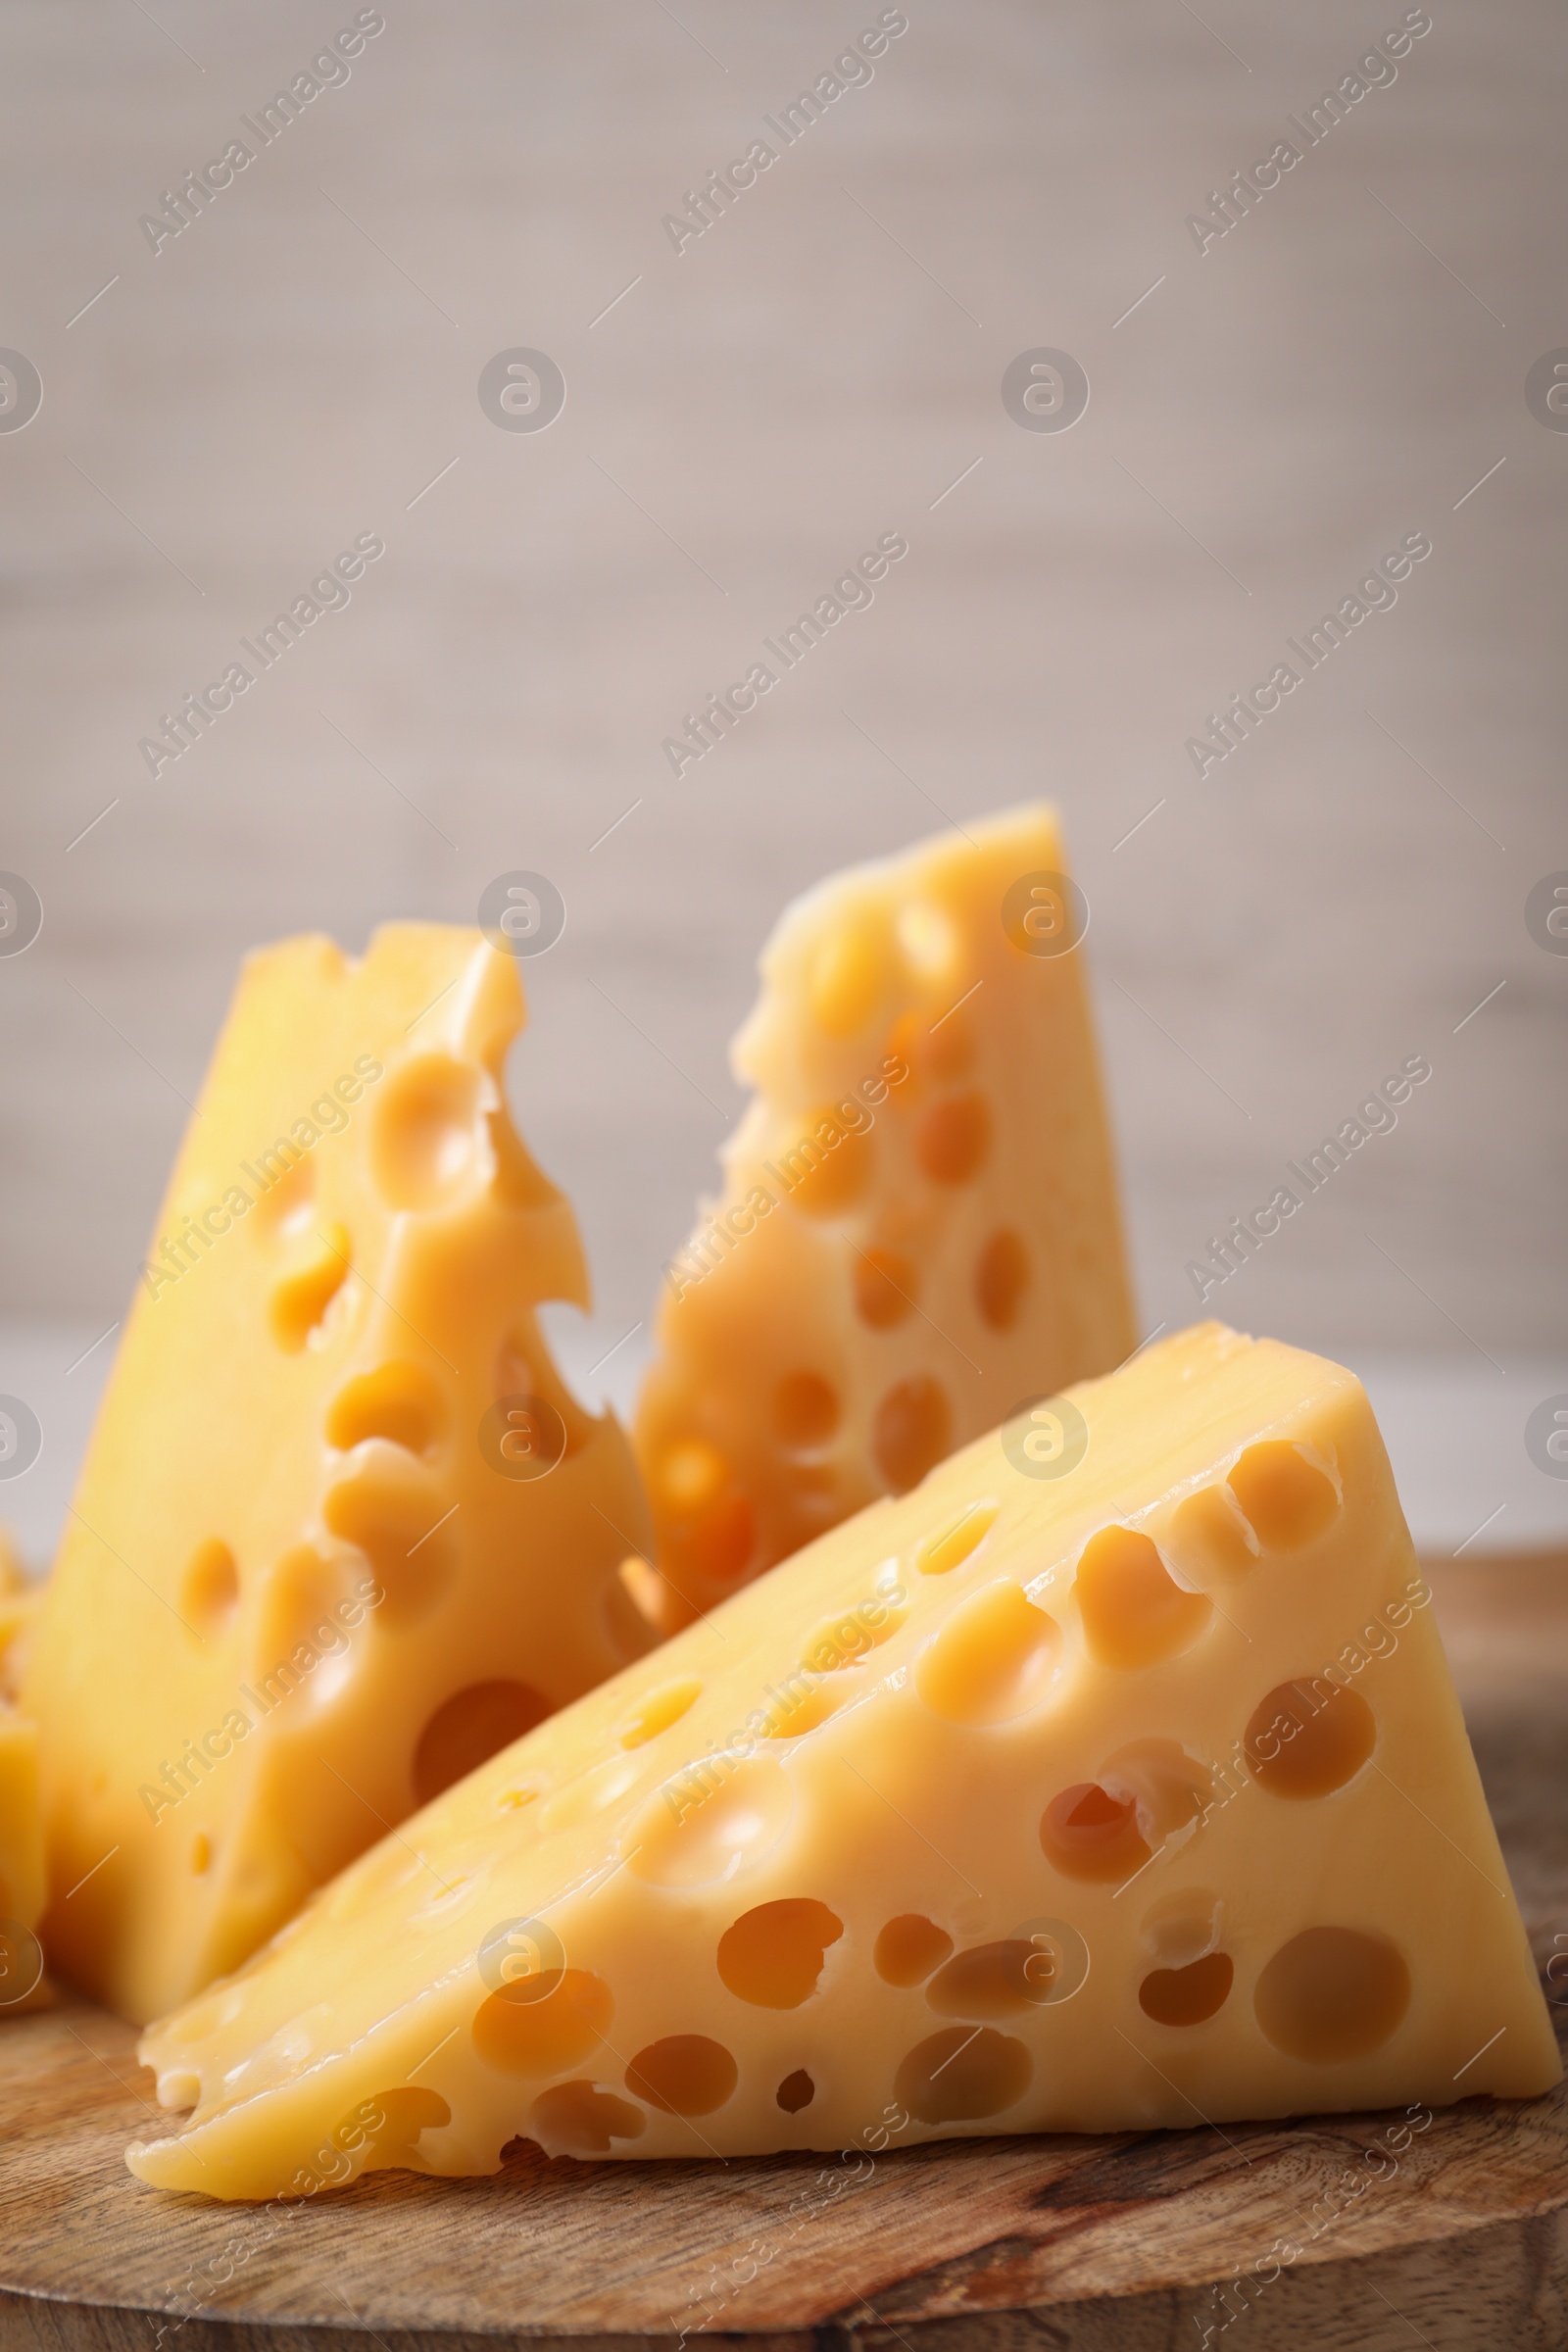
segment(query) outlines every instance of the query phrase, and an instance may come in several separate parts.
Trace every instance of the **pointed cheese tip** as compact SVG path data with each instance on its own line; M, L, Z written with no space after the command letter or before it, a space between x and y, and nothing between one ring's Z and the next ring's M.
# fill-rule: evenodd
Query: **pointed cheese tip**
M477 927L413 919L381 923L371 931L363 953L355 956L325 933L295 934L249 951L242 956L237 997L285 971L302 989L324 992L358 979L394 981L415 1005L408 1025L413 1043L425 1042L423 1031L443 1045L458 1044L488 1061L496 1059L527 1021L526 1003L516 959L497 952Z
M527 1023L527 1005L516 958L497 952L482 931L473 927L419 921L402 921L379 925L371 935L364 958L364 965L381 970L403 966L411 981L418 974L429 996L412 1017L407 1034L411 1045L443 1046L467 1052L497 1071L509 1046Z
M164 2190L215 2193L209 2184L208 2170L194 2155L182 2135L172 2135L161 2139L130 2142L125 2151L125 2166L134 2177L148 2185Z
M815 938L826 915L858 900L902 900L925 887L935 874L962 882L1000 860L1008 866L1047 858L1059 867L1064 864L1060 814L1053 803L1040 801L1020 804L974 820L963 829L951 825L893 852L840 868L796 895L782 909L758 958L759 972L770 982L791 954Z

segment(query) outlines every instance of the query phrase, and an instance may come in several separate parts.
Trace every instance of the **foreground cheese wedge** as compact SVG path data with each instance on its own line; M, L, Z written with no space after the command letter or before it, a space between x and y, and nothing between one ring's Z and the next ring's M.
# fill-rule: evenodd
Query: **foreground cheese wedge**
M246 1971L143 2036L165 2104L198 2103L183 2133L130 2150L145 2180L229 2199L308 2193L374 2167L488 2174L516 2134L573 2155L688 2158L1011 2131L1132 2129L1546 2089L1560 2073L1551 2033L1377 1429L1358 1382L1324 1360L1205 1325L960 1451L909 1495L873 1506L479 1770L326 1889Z
M57 1968L115 2008L145 2021L235 1967L346 1863L442 1788L649 1645L616 1569L641 1539L643 1505L628 1444L612 1417L590 1418L562 1388L534 1321L540 1300L587 1301L587 1281L570 1207L531 1162L504 1107L502 1059L524 1015L515 963L474 931L410 923L382 928L357 964L323 938L298 938L250 958L175 1168L48 1591L24 1690L40 1731L51 1890L45 1941Z
M762 995L732 1049L735 1073L756 1095L723 1158L723 1193L670 1267L634 1436L657 1520L663 1621L672 1628L882 1494L912 1488L937 1460L1039 1395L1112 1368L1135 1344L1115 1185L1084 977L1083 904L1068 876L1054 811L1031 806L834 877L787 908L760 959Z

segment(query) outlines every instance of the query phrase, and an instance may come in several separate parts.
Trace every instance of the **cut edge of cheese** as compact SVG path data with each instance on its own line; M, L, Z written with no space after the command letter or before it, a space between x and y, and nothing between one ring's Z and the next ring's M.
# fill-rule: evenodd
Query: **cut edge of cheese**
M44 1937L53 1964L110 2006L143 2022L240 1963L344 1864L476 1762L640 1653L654 1639L618 1576L623 1557L646 1547L644 1502L627 1440L612 1414L590 1416L560 1382L534 1311L547 1298L588 1305L587 1276L569 1204L531 1160L506 1109L503 1060L525 1015L516 963L472 929L405 922L381 927L357 960L320 936L292 939L248 957L155 1229L36 1630L24 1693L39 1729L51 1891Z
M883 1493L906 1491L939 1459L1030 1398L1112 1368L1136 1344L1110 1144L1086 986L1082 901L1069 877L1054 811L1035 804L833 875L786 907L760 958L760 997L731 1049L735 1074L754 1095L723 1155L723 1189L669 1267L633 1432L658 1529L662 1622L672 1630Z
M1379 1432L1359 1382L1327 1360L1202 1325L971 1444L904 1497L877 1502L476 1772L331 1886L249 1967L142 2037L163 2104L196 2109L175 2135L132 2146L130 2169L154 2185L231 2199L311 2194L375 2168L487 2175L519 2134L557 2155L697 2159L1022 2131L1121 2131L1545 2091L1562 2069Z

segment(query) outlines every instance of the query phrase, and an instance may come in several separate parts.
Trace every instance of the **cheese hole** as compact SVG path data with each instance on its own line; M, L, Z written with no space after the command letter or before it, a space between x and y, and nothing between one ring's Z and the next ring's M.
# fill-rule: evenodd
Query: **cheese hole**
M269 1322L274 1342L286 1352L300 1352L321 1323L350 1271L351 1244L345 1227L331 1223L320 1230L304 1233L290 1250L284 1265L272 1283L269 1300Z
M1030 1603L1016 1582L1003 1580L983 1588L960 1603L919 1654L915 1665L915 1686L925 1704L946 1721L984 1727L1013 1720L1038 1704L1048 1691L1057 1668L1061 1646L1059 1628L1049 1614Z
M582 1824L617 1802L641 1779L645 1767L627 1757L615 1757L575 1777L546 1802L541 1817L543 1829L550 1832Z
M377 1587L363 1576L363 1563L341 1554L328 1559L312 1544L296 1544L274 1561L261 1582L256 1638L259 1652L278 1662L256 1680L263 1698L274 1700L292 1686L301 1690L300 1703L322 1708L344 1690L353 1677L352 1651Z
M646 2129L646 2118L639 2108L586 2080L554 2084L535 2100L528 2118L527 2133L551 2156L596 2157L609 2155L612 2141L640 2138Z
M664 1509L674 1516L688 1516L707 1507L722 1494L729 1477L729 1465L723 1453L701 1438L680 1441L668 1447L656 1474L658 1497Z
M704 2035L667 2036L643 2048L627 2068L625 2082L634 2095L663 2112L689 2117L709 2114L725 2104L736 2088L739 2072L732 2054L721 2044Z
M983 2021L1018 2015L1049 2000L1055 1984L1054 1970L1030 1939L1010 1938L974 1947L950 1959L927 1984L926 1998L931 2008L941 2015Z
M915 1152L921 1169L933 1182L956 1186L973 1178L989 1154L992 1137L992 1116L983 1095L973 1091L940 1100L925 1114L915 1134Z
M1048 1860L1064 1876L1089 1883L1113 1883L1125 1880L1151 1858L1151 1849L1140 1831L1134 1798L1117 1796L1097 1783L1072 1785L1051 1801L1042 1820L1039 1836Z
M1179 1566L1192 1569L1196 1582L1210 1576L1233 1577L1254 1566L1261 1550L1255 1535L1243 1517L1234 1493L1228 1484L1200 1489L1185 1499L1171 1518L1169 1549Z
M329 1446L344 1452L372 1438L381 1438L417 1455L430 1451L443 1420L439 1394L428 1373L411 1364L392 1361L348 1383L328 1405L325 1435Z
M640 1557L618 1562L615 1573L602 1583L599 1598L599 1613L605 1635L614 1653L627 1662L644 1656L671 1629L662 1626L657 1613L662 1585L656 1574Z
M847 927L834 932L821 943L811 959L808 984L808 998L813 1017L833 1037L846 1038L864 1030L874 1011L885 985L884 958L880 945L867 931Z
M190 1853L190 1868L195 1876L204 1876L210 1868L213 1860L213 1848L211 1840L206 1833L198 1833L193 1841Z
M855 1308L861 1321L873 1329L884 1330L898 1326L913 1311L918 1286L917 1269L906 1254L887 1249L875 1249L857 1253L852 1279Z
M1365 2056L1388 2040L1404 2015L1410 1992L1409 1970L1400 1952L1386 1938L1337 1925L1308 1929L1290 1939L1266 1964L1254 1989L1254 2011L1266 2039L1288 2056L1326 2065Z
M779 2009L796 2009L815 1991L828 1947L842 1937L843 1924L825 1904L810 1898L785 1898L760 1905L741 1915L723 1934L717 1947L717 1969L723 1984L739 1998L754 2005Z
M890 1984L906 1988L920 1984L953 1952L953 1936L921 1914L903 1914L889 1921L878 1935L873 1950L873 1964L879 1976Z
M788 1824L794 1805L794 1789L780 1763L768 1756L738 1757L726 1752L706 1759L701 1776L695 1768L674 1776L656 1791L627 1829L624 1847L626 1869L651 1884L677 1888L714 1884L755 1863L778 1841Z
M1178 1972L1213 1951L1219 1942L1222 1907L1218 1897L1204 1888L1187 1888L1162 1898L1144 1916L1139 1931L1141 1939L1160 1970Z
M954 1084L968 1074L975 1060L977 1050L974 1033L967 1013L962 1008L956 1008L942 1018L928 1031L922 1056L926 1069L934 1080L943 1084Z
M687 1712L700 1694L703 1686L696 1677L683 1677L662 1684L644 1696L623 1723L617 1735L621 1746L630 1749L646 1743L676 1722Z
M1215 1951L1180 1968L1152 1970L1140 1984L1139 2000L1144 2013L1156 2022L1173 2027L1186 2027L1201 2023L1216 2014L1229 1996L1234 1977L1234 1963L1227 1953Z
M478 2057L498 2072L514 2075L551 2074L578 2065L599 2047L612 2021L613 2003L608 1984L591 1972L565 1968L536 1974L492 1992L479 2006L470 2032Z
M543 1793L547 1783L510 1785L497 1791L493 1799L494 1809L504 1813L518 1813L535 1804Z
M933 1377L919 1373L899 1383L887 1392L876 1408L872 1426L871 1450L882 1479L894 1494L903 1494L917 1486L931 1468L948 1453L952 1438L952 1412L946 1394Z
M434 1604L457 1570L457 1535L450 1502L440 1487L402 1450L374 1441L356 1457L358 1467L327 1491L322 1513L331 1532L366 1554L383 1591L385 1611L392 1622L416 1618Z
M1020 1236L1010 1229L1002 1229L989 1238L976 1262L974 1277L975 1301L981 1317L990 1328L1000 1331L1010 1330L1017 1321L1019 1308L1030 1282L1030 1266L1026 1248Z
M749 1496L738 1492L722 1497L696 1518L668 1535L667 1549L677 1568L694 1570L700 1577L723 1584L741 1576L754 1556L757 1543L756 1513Z
M776 2092L776 2103L784 2112L793 2115L809 2105L814 2098L815 2086L811 2077L805 2069L797 2069L781 2082Z
M399 2169L425 2170L416 2147L423 2129L447 2127L451 2121L451 2107L437 2092L418 2086L405 2086L375 2093L367 2104L379 2112L384 2121L368 2135L368 2151L361 2170Z
M749 1497L735 1487L729 1458L707 1440L693 1437L671 1445L657 1467L653 1483L664 1518L663 1544L672 1564L717 1582L729 1582L747 1568L756 1548L756 1515Z
M1213 1795L1213 1769L1189 1754L1175 1740L1150 1739L1131 1743L1112 1754L1101 1771L1100 1784L1117 1797L1133 1797L1143 1832L1163 1840L1198 1818Z
M1245 1737L1246 1759L1258 1784L1275 1795L1295 1799L1319 1798L1345 1786L1366 1763L1376 1743L1376 1720L1366 1700L1352 1689L1319 1679L1282 1684L1268 1693L1250 1717Z
M248 1217L253 1229L265 1237L287 1239L309 1225L316 1196L316 1165L293 1145L280 1137L270 1152L260 1156L262 1171L270 1176L272 1163L280 1160L285 1152L294 1154L292 1164L284 1161L279 1174L268 1185Z
M929 2125L973 2121L996 2115L1015 2104L1030 2086L1034 2066L1026 2045L986 2026L978 2030L959 2026L946 2029L922 2040L901 2063L895 2081L896 2097L918 2120Z
M775 1390L773 1407L774 1426L783 1445L793 1450L808 1451L823 1446L834 1434L840 1419L840 1402L834 1388L822 1377L810 1371L800 1371L784 1376Z
M481 1107L481 1072L441 1054L426 1054L410 1060L384 1084L371 1114L370 1162L383 1200L395 1210L428 1211L450 1201L470 1179L486 1133Z
M790 1177L789 1200L810 1217L830 1217L842 1214L860 1200L873 1178L876 1151L869 1126L850 1129L830 1105L822 1107L808 1122L801 1137L777 1155Z
M205 1640L221 1634L228 1628L237 1607L240 1588L236 1562L228 1544L214 1537L198 1546L187 1565L181 1587L181 1613Z
M954 1523L936 1536L926 1540L915 1551L916 1570L925 1575L945 1575L962 1564L977 1550L999 1514L1000 1503L987 1499L974 1503Z
M536 1690L518 1681L498 1679L474 1684L451 1695L429 1718L416 1746L411 1771L416 1805L421 1807L547 1718L554 1708Z
M853 1667L898 1632L907 1613L907 1603L896 1603L879 1594L839 1616L823 1618L812 1630L803 1646L802 1663L808 1672L826 1674Z
M1212 1604L1200 1594L1184 1592L1171 1578L1153 1543L1145 1534L1111 1525L1093 1537L1078 1561L1075 1587L1089 1649L1100 1664L1124 1669L1144 1667L1180 1653L1193 1643L1212 1620Z
M648 1560L636 1553L627 1555L616 1567L615 1585L632 1612L629 1620L612 1596L606 1606L612 1613L612 1629L617 1636L617 1645L628 1649L633 1637L642 1646L649 1632L661 1640L679 1628L676 1623L668 1621L672 1596L662 1578Z
M957 961L958 936L953 920L944 909L928 901L908 900L901 906L897 919L897 937L907 967L914 978L928 985L951 977Z
M1340 1510L1340 1502L1333 1481L1296 1446L1287 1442L1267 1441L1247 1448L1231 1471L1227 1482L1249 1523L1266 1549L1292 1552L1306 1546L1324 1532Z
M763 1727L763 1737L769 1739L793 1739L816 1728L838 1710L849 1693L844 1689L823 1683L805 1687L797 1691L786 1686L786 1694L770 1713Z

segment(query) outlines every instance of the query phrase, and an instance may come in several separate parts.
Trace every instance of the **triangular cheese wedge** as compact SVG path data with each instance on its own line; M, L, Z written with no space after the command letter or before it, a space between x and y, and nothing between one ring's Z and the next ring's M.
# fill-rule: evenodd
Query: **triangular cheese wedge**
M670 2159L1009 2131L1130 2129L1545 2090L1559 2076L1555 2046L1380 1438L1358 1382L1327 1361L1207 1325L960 1451L906 1497L878 1503L484 1767L329 1888L246 1971L143 2037L165 2103L199 2102L183 2133L130 2151L143 2180L227 2198L306 2193L377 2165L487 2174L518 2133L554 2152Z
M24 1696L40 1727L51 1893L45 1941L60 1969L121 2012L145 2021L240 1963L318 1886L421 1802L649 1644L616 1572L645 1525L630 1446L612 1418L591 1419L561 1386L534 1319L540 1300L587 1301L587 1279L569 1204L531 1162L504 1106L502 1061L524 1014L515 962L471 930L403 923L379 930L359 963L322 938L300 938L250 957L175 1168L44 1603Z
M761 997L732 1048L735 1072L756 1094L723 1157L723 1192L666 1273L655 1360L640 1397L634 1437L657 1521L663 1622L673 1628L882 1494L906 1492L941 1458L1035 1396L1112 1368L1135 1344L1112 1164L1084 976L1083 903L1068 875L1054 811L1031 806L833 877L787 908L760 958Z

